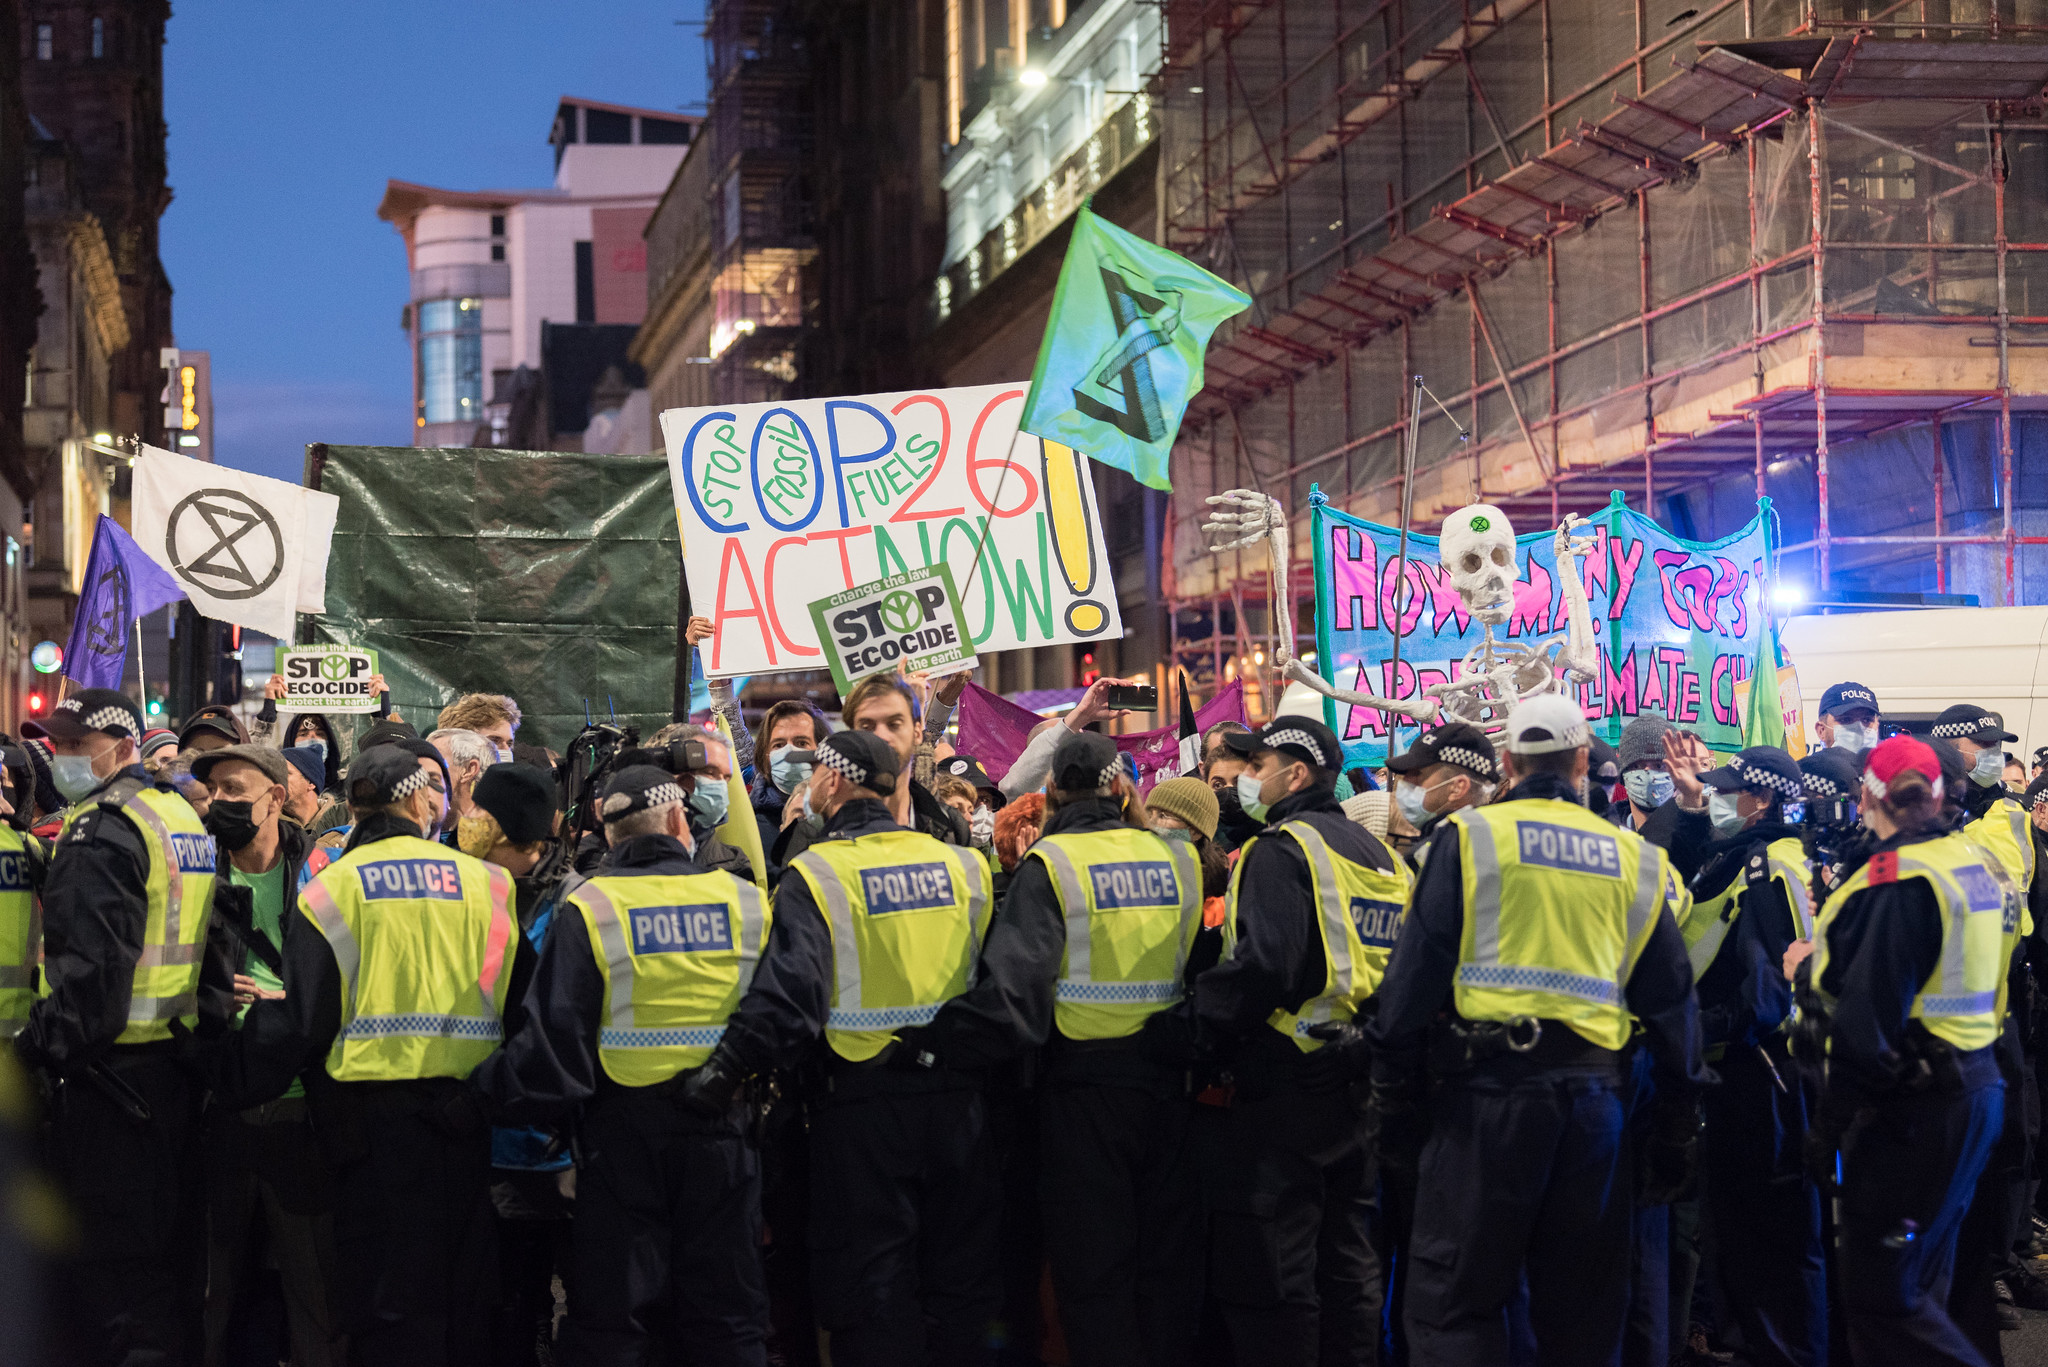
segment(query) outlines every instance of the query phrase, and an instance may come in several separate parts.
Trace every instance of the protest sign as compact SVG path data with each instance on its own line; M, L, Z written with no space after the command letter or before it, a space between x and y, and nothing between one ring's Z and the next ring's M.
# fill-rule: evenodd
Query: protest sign
M1629 717L1656 711L1721 751L1741 747L1743 714L1735 689L1759 657L1760 634L1770 632L1768 587L1771 571L1767 500L1746 527L1713 543L1681 539L1623 504L1617 492L1608 507L1592 513L1593 552L1578 562L1599 644L1598 678L1571 687L1597 732L1612 741ZM1459 677L1461 660L1482 638L1481 625L1469 617L1438 557L1437 537L1411 533L1405 571L1398 563L1399 531L1340 512L1311 492L1318 671L1336 687L1392 698L1414 698L1430 685ZM1551 526L1519 535L1513 616L1495 635L1505 643L1538 642L1567 629ZM1324 715L1345 745L1347 764L1383 765L1390 735L1383 711L1327 700ZM1399 672L1394 671L1391 628L1397 578L1405 578ZM1412 740L1414 722L1395 717Z
M818 641L825 643L826 659L836 686L843 697L857 679L883 672L951 673L972 665L976 654L963 629L964 618L948 567L944 564L888 577L811 602L809 612Z
M1778 668L1778 698L1783 717L1783 748L1795 759L1805 757L1808 751L1795 666L1786 662ZM1753 669L1750 676L1735 684L1735 704L1738 715L1747 715L1747 699L1756 674Z
M282 712L363 713L375 711L380 702L370 683L379 671L376 652L337 646L281 647L277 648L275 672L285 681L285 696L279 703Z
M849 589L941 563L951 567L969 644L987 652L1122 635L1122 626L1089 472L1078 452L1017 432L1025 385L1012 384L663 412L661 417L693 611L712 620L714 633L699 649L709 677L816 668L827 662L807 606L823 591Z

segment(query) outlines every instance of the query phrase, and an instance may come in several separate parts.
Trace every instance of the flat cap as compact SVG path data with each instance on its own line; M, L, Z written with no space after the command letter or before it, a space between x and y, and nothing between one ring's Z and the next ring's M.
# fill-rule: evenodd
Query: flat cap
M248 763L260 770L272 783L286 784L288 773L287 761L283 753L267 746L250 743L233 745L225 748L201 753L193 758L190 767L194 778L203 783L210 783L210 772L221 763L228 761L240 761Z
M1406 752L1388 759L1386 768L1393 773L1409 773L1438 764L1450 764L1464 769L1487 781L1496 780L1499 776L1496 750L1491 740L1477 726L1459 722L1438 727L1419 736Z
M1747 789L1769 791L1784 799L1797 800L1804 797L1806 790L1806 775L1786 751L1776 746L1751 746L1737 753L1725 766L1699 774L1700 783L1723 792L1735 792Z

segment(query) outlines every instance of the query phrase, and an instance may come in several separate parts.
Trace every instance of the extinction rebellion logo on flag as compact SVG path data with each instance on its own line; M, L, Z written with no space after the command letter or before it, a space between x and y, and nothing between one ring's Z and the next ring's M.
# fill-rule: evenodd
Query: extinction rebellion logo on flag
M812 602L808 608L837 686L843 695L857 679L881 672L952 672L973 665L975 655L948 567L943 564L890 577Z

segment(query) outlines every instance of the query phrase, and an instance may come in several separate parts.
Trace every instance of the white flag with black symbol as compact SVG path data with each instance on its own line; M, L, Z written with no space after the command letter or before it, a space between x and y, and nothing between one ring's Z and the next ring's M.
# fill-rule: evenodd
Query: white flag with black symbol
M340 501L335 496L144 446L134 465L132 516L134 540L176 578L202 616L248 627L289 642L295 638L297 612L323 612L326 569Z

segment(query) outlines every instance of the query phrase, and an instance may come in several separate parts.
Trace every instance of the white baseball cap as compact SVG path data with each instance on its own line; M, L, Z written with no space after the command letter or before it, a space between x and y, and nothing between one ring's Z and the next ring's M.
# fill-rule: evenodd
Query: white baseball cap
M1514 706L1506 723L1507 749L1516 754L1545 754L1574 749L1589 744L1590 730L1581 707L1569 697L1554 693L1540 696Z

